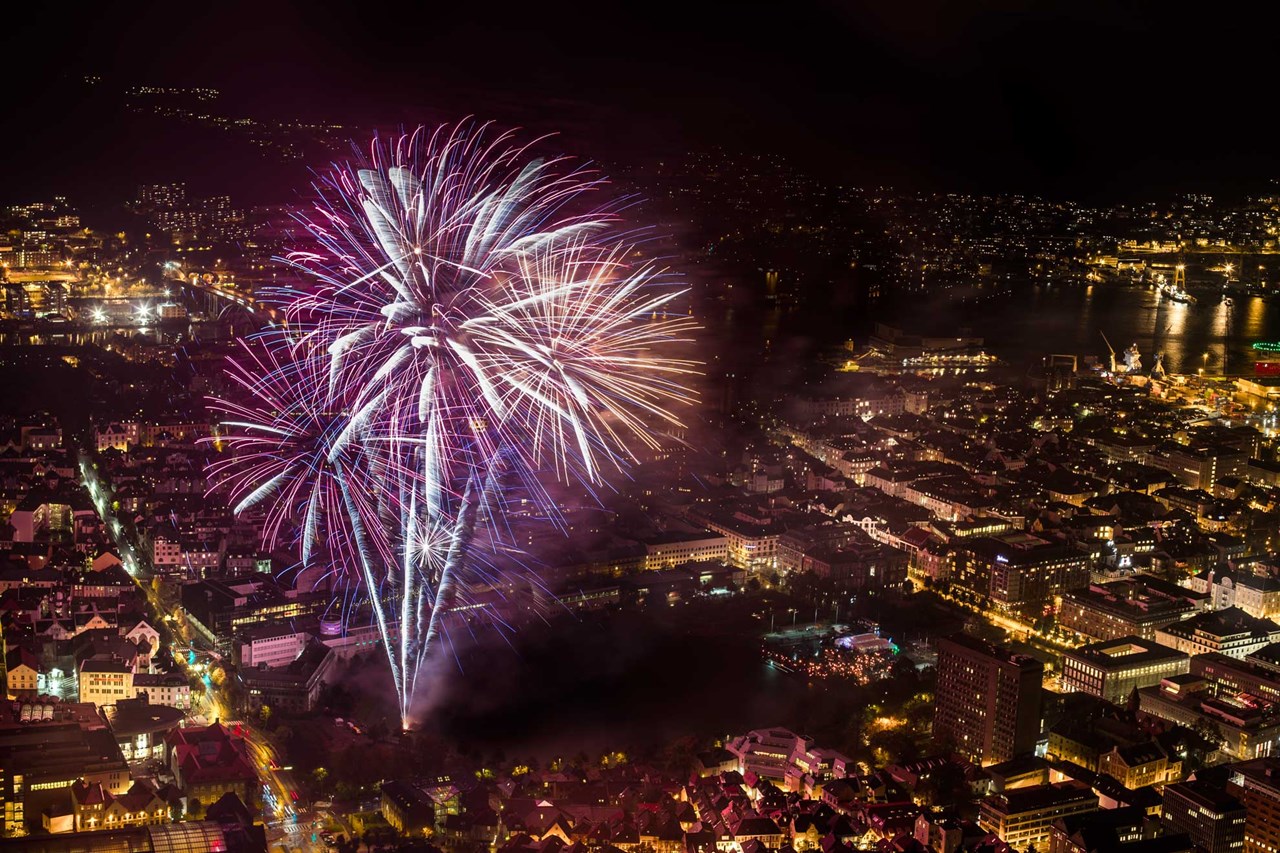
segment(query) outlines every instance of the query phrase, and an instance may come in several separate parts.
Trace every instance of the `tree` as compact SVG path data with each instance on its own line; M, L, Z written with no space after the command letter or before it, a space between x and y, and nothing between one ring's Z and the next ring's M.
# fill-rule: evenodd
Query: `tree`
M1217 723L1204 718L1198 718L1191 728L1193 732L1205 741L1208 746L1205 752L1211 752L1221 748L1226 741L1226 739Z
M189 798L187 803L186 816L193 820L199 820L204 816L205 808L201 801L197 798Z
M661 767L669 772L682 775L689 772L694 758L698 750L698 740L692 736L685 736L668 743L662 750L658 760Z
M937 768L921 783L916 792L932 806L953 806L969 801L973 795L967 781L964 768L957 764L949 762Z

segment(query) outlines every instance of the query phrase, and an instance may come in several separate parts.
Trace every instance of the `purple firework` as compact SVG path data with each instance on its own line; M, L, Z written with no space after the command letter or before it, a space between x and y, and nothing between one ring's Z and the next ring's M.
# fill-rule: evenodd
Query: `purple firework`
M685 384L698 365L671 353L696 330L693 320L668 308L681 292L667 285L660 269L630 261L636 251L619 231L617 213L599 203L603 180L562 160L540 160L508 135L466 123L374 142L366 159L336 168L319 184L315 208L299 217L313 243L283 259L311 283L281 294L289 332L279 337L293 361L244 360L230 369L237 382L260 398L251 378L260 372L296 376L301 404L289 397L247 410L226 404L228 444L241 455L214 466L242 508L267 505L269 536L301 510L304 544L329 535L361 578L385 642L405 727L411 724L417 675L469 588L502 583L505 482L517 482L553 518L556 509L538 483L539 472L589 484L630 463L635 444L654 445L662 432L681 426L674 409L694 402ZM306 415L313 440L294 439L285 403Z

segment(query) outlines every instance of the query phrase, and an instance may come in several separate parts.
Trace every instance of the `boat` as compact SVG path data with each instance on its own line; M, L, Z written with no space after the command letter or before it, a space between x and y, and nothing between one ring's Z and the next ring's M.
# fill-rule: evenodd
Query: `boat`
M1195 304L1197 300L1194 296L1187 292L1184 287L1168 284L1167 282L1161 281L1158 286L1158 291L1164 296L1174 302L1185 304Z

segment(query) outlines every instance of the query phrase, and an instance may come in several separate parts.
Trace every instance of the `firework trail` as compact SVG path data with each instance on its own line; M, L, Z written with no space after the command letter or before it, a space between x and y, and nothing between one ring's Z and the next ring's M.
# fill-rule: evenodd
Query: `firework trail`
M367 155L332 170L317 186L317 204L299 216L310 245L283 258L308 283L275 294L287 317L286 327L228 368L249 403L218 402L230 455L213 465L216 487L228 489L239 512L255 507L265 513L268 542L295 519L305 564L322 541L337 573L362 585L384 639L405 727L412 722L417 674L471 589L504 586L514 550L503 496L515 488L532 499L544 517L556 518L556 507L537 479L542 472L589 486L634 461L630 447L656 445L662 433L682 425L672 409L694 402L685 384L698 365L667 354L696 330L691 318L669 310L680 292L666 285L663 271L636 261L615 209L600 203L603 179L562 159L539 160L510 136L467 123L373 142Z

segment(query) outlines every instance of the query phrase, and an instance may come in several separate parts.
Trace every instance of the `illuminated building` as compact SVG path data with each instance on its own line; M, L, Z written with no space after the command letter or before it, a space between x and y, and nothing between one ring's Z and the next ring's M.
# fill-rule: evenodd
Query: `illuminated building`
M1195 853L1196 847L1187 835L1179 833L1166 833L1161 835L1143 808L1136 806L1100 809L1102 810L1062 818L1055 822L1051 830L1047 853L1170 853Z
M1081 635L1101 640L1113 640L1132 635L1147 640L1155 640L1157 630L1190 616L1201 608L1192 598L1203 598L1192 591L1181 588L1147 575L1138 575L1131 579L1091 585L1062 593L1058 616L1058 624Z
M1243 377L1235 379L1237 389L1244 394L1265 401L1273 401L1280 400L1280 377L1270 376L1259 376L1247 378Z
M133 666L119 659L109 658L91 658L81 662L79 670L79 701L100 706L111 705L121 700L135 698L133 682L135 672Z
M163 535L156 535L153 540L153 567L158 574L184 574L190 579L197 579L206 577L220 566L223 556L221 549L218 545L193 539L180 538L176 540Z
M1028 534L1017 533L998 537L974 537L962 540L956 546L953 582L973 594L989 600L1000 610L1015 611L1041 605L1054 596L1088 582L1091 561L1088 554L1067 546L1058 545Z
M257 803L259 790L259 779L243 738L216 722L206 727L173 728L166 736L167 762L178 786L183 789L188 800L196 799L205 804L215 802L229 792L234 794L243 802L251 806Z
M291 622L281 622L253 626L245 630L233 647L235 665L242 668L271 668L285 666L293 662L300 655L310 636L307 632L299 629Z
M1280 670L1261 650L1241 660L1218 653L1209 653L1197 655L1190 660L1190 674L1212 682L1217 692L1227 694L1245 694L1273 703L1280 703Z
M1072 781L1016 789L985 798L981 804L978 823L984 829L997 835L1007 844L1019 850L1031 847L1042 849L1049 840L1052 826L1058 820L1099 810L1099 798L1088 785Z
M286 713L308 713L316 708L324 684L333 678L331 674L339 658L332 650L317 639L312 638L297 658L285 666L269 669L262 666L241 671L240 678L249 695L249 702L255 708L264 705Z
M120 828L73 832L70 825L59 834L39 834L21 838L5 839L6 853L266 853L267 845L264 827L232 796L210 805L207 820L129 826Z
M1211 595L1211 609L1218 610L1237 607L1256 618L1269 619L1280 615L1280 580L1270 576L1254 574L1246 570L1236 571L1215 567L1190 579L1191 589Z
M14 645L6 654L6 668L5 672L7 696L10 700L32 699L37 696L42 673L38 657L25 647L20 645Z
M933 337L909 334L899 328L882 323L877 323L867 345L891 359L935 359L956 358L964 356L974 357L982 354L984 339L980 337L965 336L955 337Z
M937 683L933 738L948 740L960 754L983 766L999 763L1034 751L1041 726L1041 693L1044 667L1040 661L964 634L938 639Z
M814 785L828 779L844 777L854 765L850 759L841 753L815 746L813 739L785 729L777 728L755 730L731 739L724 749L736 759L736 770L742 774L753 773L763 779L768 779L787 791L812 790Z
M407 782L391 781L381 784L381 811L387 822L401 835L421 834L425 828L433 825L435 818L434 802L425 792Z
M186 187L184 183L178 182L169 184L158 184L140 185L137 189L136 199L139 205L149 208L173 208L184 204L186 200Z
M690 562L714 561L725 562L729 559L729 541L723 534L715 535L705 532L668 531L648 538L643 542L645 549L644 570L655 570L675 567Z
M1157 630L1155 639L1160 643L1191 655L1210 653L1220 653L1233 658L1242 658L1280 640L1280 625L1268 619L1256 619L1237 606L1227 609L1199 614L1188 619L1167 625Z
M71 788L75 832L166 823L169 819L169 810L167 804L157 796L156 791L145 783L137 782L124 794L114 794L97 782L90 783L78 781Z
M160 705L182 710L191 710L191 690L190 681L179 671L169 673L136 673L133 678L134 697L145 698L153 705Z
M1280 758L1264 758L1253 761L1237 764L1232 767L1229 790L1244 804L1246 812L1243 853L1277 853L1280 849Z
M123 700L103 709L102 714L107 720L125 759L130 762L141 762L147 760L164 758L165 735L185 722L185 713L176 707L154 704L144 697Z
M318 617L330 603L329 595L322 591L306 592L284 589L267 575L255 572L249 575L224 580L210 579L182 585L181 604L188 623L206 639L228 654L241 629L275 620Z
M14 528L13 542L31 542L47 533L66 533L90 524L95 515L92 505L82 505L78 499L56 497L45 493L31 492L24 497L10 515L9 522Z
M63 437L61 428L47 426L43 427L21 427L22 449L27 452L36 451L53 451L61 449Z
M1243 475L1245 479L1254 484L1266 486L1275 486L1280 485L1280 463L1270 462L1259 459L1251 459L1248 464Z
M689 519L724 537L726 542L728 561L733 566L751 572L773 571L777 568L778 541L783 531L782 525L771 522L765 523L755 519L745 518L740 514L690 511Z
M1215 696L1209 682L1190 674L1166 678L1159 686L1139 688L1139 713L1192 728L1207 726L1220 733L1222 740L1221 751L1242 761L1280 753L1280 715L1275 706L1265 703L1247 703L1229 695Z
M1063 652L1061 684L1065 692L1081 691L1117 704L1123 704L1135 688L1155 685L1168 676L1186 673L1189 668L1189 658L1187 654L1135 636L1128 636Z
M105 790L122 794L128 790L131 780L127 764L110 730L94 715L89 715L84 723L52 720L47 722L19 724L16 720L0 723L0 804L3 808L1 831L4 835L21 834L29 820L37 820L44 809L55 802L64 800L70 787L79 780L101 784Z
M1159 785L1179 780L1182 775L1182 762L1168 753L1157 743L1151 742L1115 746L1099 757L1098 772L1108 775L1130 790L1135 790L1152 785Z
M1164 790L1163 821L1169 831L1187 833L1196 845L1206 853L1236 853L1245 846L1246 812L1244 805L1236 798L1203 782L1188 781L1166 786Z
M1244 475L1250 457L1247 453L1235 448L1215 445L1192 448L1171 443L1162 445L1143 455L1142 463L1167 471L1187 487L1209 491L1219 479L1230 476L1239 477Z
M812 572L819 578L840 580L845 589L898 589L906 581L908 556L902 551L868 541L852 542L839 546L819 547L805 554L803 568Z

